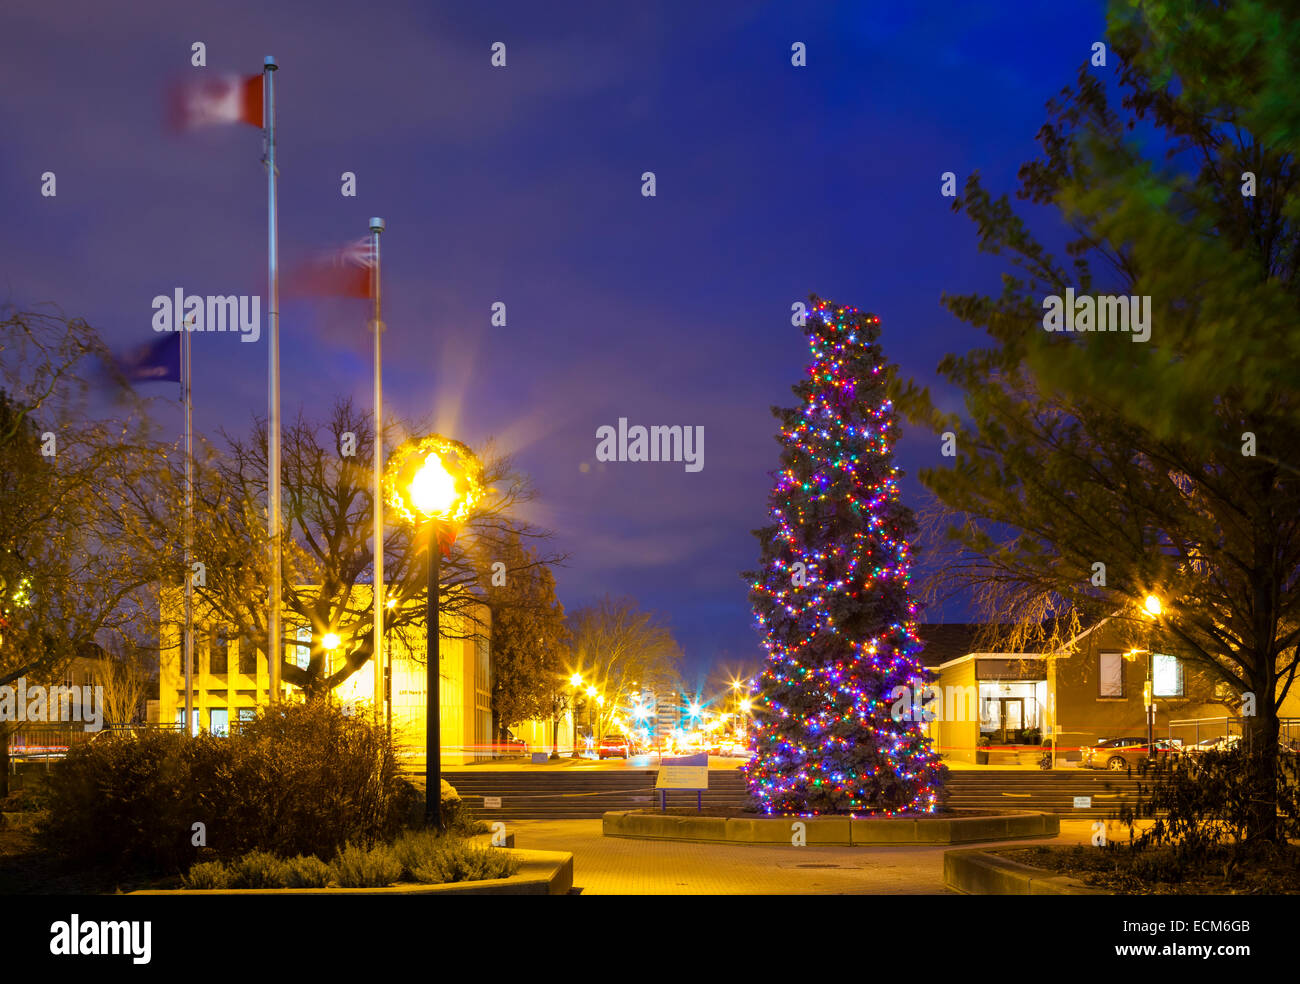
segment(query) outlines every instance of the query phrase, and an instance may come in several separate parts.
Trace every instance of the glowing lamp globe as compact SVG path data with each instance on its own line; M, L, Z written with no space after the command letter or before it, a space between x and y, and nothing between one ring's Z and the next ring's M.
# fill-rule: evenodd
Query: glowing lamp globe
M1158 597L1153 594L1146 597L1144 605L1147 612L1152 616L1158 618L1162 612L1162 603Z
M450 511L455 502L457 494L455 480L436 453L430 453L424 465L416 473L411 483L410 490L411 501L420 512L427 516L444 516Z
M483 494L482 468L472 451L462 443L434 435L407 442L398 448L390 458L385 476L385 489L387 502L407 521L417 523L432 520L455 523L464 521Z

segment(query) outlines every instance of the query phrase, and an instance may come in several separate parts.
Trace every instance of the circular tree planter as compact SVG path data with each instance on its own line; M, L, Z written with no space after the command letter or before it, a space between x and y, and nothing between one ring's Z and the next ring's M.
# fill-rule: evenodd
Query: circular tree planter
M961 815L956 811L937 817L855 818L846 816L734 817L687 816L637 811L617 811L604 814L602 825L603 836L640 839L763 844L792 844L801 839L808 845L860 846L957 844L1059 835L1059 817L1053 814L1013 810L994 815Z

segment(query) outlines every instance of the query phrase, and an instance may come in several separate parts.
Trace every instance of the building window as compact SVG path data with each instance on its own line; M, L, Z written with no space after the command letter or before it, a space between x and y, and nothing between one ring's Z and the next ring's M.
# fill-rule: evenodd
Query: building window
M1161 654L1154 654L1152 670L1153 682L1153 694L1157 697L1180 697L1184 695L1184 681L1181 661L1173 656Z
M298 643L295 647L296 656L295 661L299 668L305 670L309 669L310 665L312 631L311 626L298 626L295 632L295 636Z
M227 632L224 626L215 626L209 629L209 660L211 673L223 675L228 674L228 639Z
M1126 696L1125 687L1124 658L1121 652L1099 652L1099 698L1122 698Z
M223 708L214 708L209 711L210 726L209 731L215 736L224 737L228 735L228 710Z
M490 646L488 637L481 635L474 636L476 661L476 689L484 693L491 693L491 684Z
M255 676L257 672L257 651L251 639L245 636L241 636L238 641L238 669L241 674Z

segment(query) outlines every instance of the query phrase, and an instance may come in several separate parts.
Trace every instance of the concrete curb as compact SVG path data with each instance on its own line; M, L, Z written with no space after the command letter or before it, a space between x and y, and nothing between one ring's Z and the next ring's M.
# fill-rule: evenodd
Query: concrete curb
M944 853L944 880L947 887L962 894L979 895L1108 895L1113 893L1088 887L1076 879L1019 863L981 850L955 850Z
M844 846L933 845L1058 836L1061 820L1054 814L1018 811L992 816L925 818L859 818L837 817L727 818L615 811L606 813L601 821L603 836L640 839L761 844L791 844L795 834L794 823L802 823L807 844Z
M350 889L338 888L312 889L147 890L126 893L132 895L193 896L228 895L261 896L281 895L324 896L437 895L567 895L573 886L573 855L567 852L508 850L522 862L519 872L509 878L435 885L405 883L386 887Z

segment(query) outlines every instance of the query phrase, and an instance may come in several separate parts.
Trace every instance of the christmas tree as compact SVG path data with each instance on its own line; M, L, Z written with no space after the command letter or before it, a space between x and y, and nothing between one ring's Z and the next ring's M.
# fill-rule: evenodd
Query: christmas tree
M814 298L804 327L813 357L806 380L793 387L799 407L772 410L780 422L781 464L770 499L771 526L755 531L761 543L761 571L750 575L752 602L769 660L761 681L755 758L744 768L749 786L764 812L790 814L849 813L860 815L932 812L940 806L944 770L913 712L924 677L910 587L909 537L916 531L913 513L899 501L899 471L892 465L896 417L885 389L890 372L878 343L880 319ZM905 714L896 713L900 690L906 687Z

